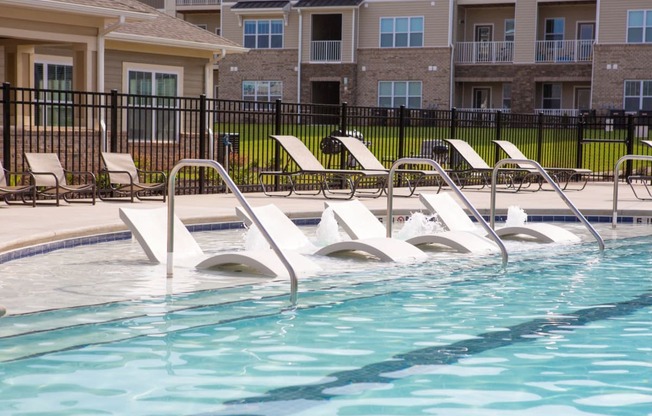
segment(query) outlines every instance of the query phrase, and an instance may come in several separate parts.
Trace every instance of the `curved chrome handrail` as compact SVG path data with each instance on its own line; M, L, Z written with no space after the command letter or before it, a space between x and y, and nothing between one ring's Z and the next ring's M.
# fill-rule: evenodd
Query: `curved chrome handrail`
M482 216L475 208L441 166L435 160L424 158L401 158L393 163L389 173L387 193L388 194L387 203L387 211L386 232L387 237L391 237L392 233L393 201L393 180L395 172L399 166L406 164L427 164L433 167L456 194L458 197L471 212L476 219L499 247L501 251L503 264L504 266L508 260L508 256L506 248L500 237L496 234L493 228L489 226Z
M652 156L640 155L624 155L616 162L614 169L615 175L618 175L619 170L622 163L628 160L639 160L652 161ZM618 189L619 183L616 176L614 179L613 200L612 223L612 228L616 228L617 220Z
M298 279L295 271L287 258L257 217L253 210L226 171L219 163L213 160L199 159L181 159L174 167L170 173L168 181L168 212L167 235L167 275L170 279L173 274L174 228L174 202L176 176L180 169L191 166L206 167L210 167L216 170L252 220L252 222L256 225L288 271L290 277L291 287L291 303L294 305L297 299Z
M575 215L585 226L591 233L598 242L601 251L604 250L605 245L603 239L595 229L584 216L568 198L558 185L538 162L528 159L511 159L509 158L498 161L494 166L491 183L494 184L497 182L497 176L501 166L508 164L531 164L551 186L568 206ZM491 194L490 217L491 227L494 228L495 220L496 186L491 186Z

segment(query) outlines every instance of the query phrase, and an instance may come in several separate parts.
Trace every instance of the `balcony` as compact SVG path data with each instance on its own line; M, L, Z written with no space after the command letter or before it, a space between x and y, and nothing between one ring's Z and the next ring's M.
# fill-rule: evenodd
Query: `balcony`
M564 63L587 62L591 62L593 55L593 40L551 40L547 41L536 41L536 63Z
M328 41L311 41L310 62L333 63L341 63L341 41L330 40Z
M455 45L455 63L460 64L494 64L509 63L513 62L513 56L514 42L510 41L493 41L491 42L457 42Z
M219 10L222 4L222 0L176 0L176 6L178 11L199 10Z

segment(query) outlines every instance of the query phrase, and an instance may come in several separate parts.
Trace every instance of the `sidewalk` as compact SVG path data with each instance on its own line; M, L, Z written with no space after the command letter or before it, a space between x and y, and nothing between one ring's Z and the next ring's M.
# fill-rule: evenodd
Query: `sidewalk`
M124 207L144 209L165 206L162 202L151 201L129 202L108 202L98 201L95 206L88 204L67 204L63 202L61 206L44 206L0 205L0 216L2 223L2 240L0 244L0 253L45 242L90 235L127 230L119 217L119 208ZM235 208L239 203L233 194L175 196L175 212L186 224L192 224L236 221ZM508 207L514 205L521 207L530 215L541 214L559 214L572 215L566 204L554 191L507 193L501 192L496 194L496 214L505 215ZM276 204L291 218L319 218L324 208L325 199L321 196L313 197L269 197L259 193L250 193L243 195L252 206ZM596 183L588 185L583 191L570 191L565 194L585 216L601 215L611 217L613 209L613 183ZM652 201L640 201L635 198L629 186L622 183L619 187L618 215L629 216L652 216ZM492 192L486 189L465 191L465 195L482 215L488 215ZM394 214L406 214L424 209L417 196L409 198L394 197ZM375 199L362 198L362 202L378 215L384 215L387 208L387 198L383 196ZM422 188L420 192L436 192L436 188L430 189Z

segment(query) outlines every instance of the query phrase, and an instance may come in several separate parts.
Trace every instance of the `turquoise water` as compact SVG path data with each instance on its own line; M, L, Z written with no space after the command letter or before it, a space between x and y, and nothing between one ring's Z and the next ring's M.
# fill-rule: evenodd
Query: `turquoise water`
M426 263L402 266L378 264L340 269L333 273L301 281L298 306L289 309L286 282L274 282L145 299L11 316L0 321L0 415L417 415L652 415L652 238L640 237L610 242L608 249L601 254L592 243L571 247L530 244L503 269L496 260L440 256Z

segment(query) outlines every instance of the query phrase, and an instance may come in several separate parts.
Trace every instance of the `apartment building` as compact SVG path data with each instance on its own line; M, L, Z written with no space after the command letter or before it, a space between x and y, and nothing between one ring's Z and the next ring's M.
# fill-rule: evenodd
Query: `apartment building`
M222 36L249 49L248 53L223 57L217 65L215 80L219 98L270 101L280 98L286 101L332 104L346 102L352 105L444 109L452 107L477 111L509 111L523 113L576 114L580 111L592 109L599 113L623 109L629 112L652 110L652 5L649 0L266 0L162 0L169 11L210 30L218 26Z

